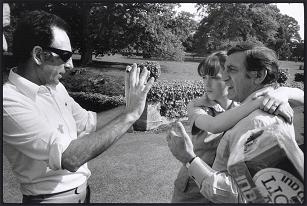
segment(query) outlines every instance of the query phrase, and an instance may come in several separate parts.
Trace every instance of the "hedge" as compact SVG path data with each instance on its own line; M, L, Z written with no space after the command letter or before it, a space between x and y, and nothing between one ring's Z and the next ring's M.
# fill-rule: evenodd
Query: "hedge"
M155 81L157 81L161 74L161 69L160 64L156 61L147 61L145 62L144 62L138 65L141 69L142 70L145 66L150 72L150 77L154 77Z
M78 92L69 92L69 95L85 109L90 111L99 112L111 109L121 105L125 105L125 98L122 96L115 96L109 97L111 96L103 95L98 93Z
M294 81L299 82L304 82L304 73L296 73L295 76Z
M72 97L84 108L96 112L107 110L117 106L125 104L124 91L124 82L123 77L119 77L107 76L103 74L92 73L92 72L85 69L77 69L64 78L64 84ZM166 80L155 81L147 97L147 102L160 102L161 106L160 115L170 118L178 118L187 116L187 111L186 106L191 100L204 94L204 85L202 80L194 81L196 80L174 80L170 81ZM278 82L283 85L288 86L289 73L287 69L281 70ZM160 66L154 62L150 66L146 63L157 79L160 75ZM297 87L300 85L290 85Z
M281 84L281 85L285 85L290 76L290 74L288 70L289 69L280 69L278 73L278 77L277 82Z
M204 87L202 79L198 81L186 80L176 80L170 81L164 80L155 83L149 92L147 97L147 101L157 102L161 102L161 111L160 109L161 116L172 118L177 118L187 116L187 111L186 106L191 100L204 94Z
M122 76L106 75L102 73L93 72L84 68L77 68L69 71L63 76L62 82L65 86L68 91L75 92L97 93L109 96L117 96L124 95L124 77Z
M167 81L161 81L155 82L153 86L149 92L147 98L147 102L160 102L161 106L160 115L170 118L177 118L186 116L187 114L186 106L191 100L204 94L204 90L203 81L195 81L181 80ZM83 92L69 92L70 95L85 109L93 111L98 112L110 109L125 104L125 99L122 95L116 96L109 96L97 93Z

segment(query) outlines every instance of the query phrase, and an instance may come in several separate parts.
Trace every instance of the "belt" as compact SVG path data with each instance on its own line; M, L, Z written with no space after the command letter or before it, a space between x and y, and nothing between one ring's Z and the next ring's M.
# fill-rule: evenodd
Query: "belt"
M68 190L56 193L48 194L32 195L23 195L24 197L29 198L43 198L43 199L59 195L74 194L79 194L84 191L86 191L87 185L87 181L84 181L86 182L81 185L75 188Z

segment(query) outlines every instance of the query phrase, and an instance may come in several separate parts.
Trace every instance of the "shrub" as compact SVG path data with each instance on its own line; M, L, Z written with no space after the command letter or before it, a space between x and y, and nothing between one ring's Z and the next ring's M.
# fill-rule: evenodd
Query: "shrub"
M155 81L157 81L161 74L161 69L160 64L156 61L146 61L146 62L139 64L139 65L142 70L144 66L145 67L150 71L150 77L154 77L155 79Z
M187 111L186 107L189 102L193 99L197 97L202 96L204 92L204 88L202 80L197 81L179 80L168 81L164 80L165 81L160 81L155 83L149 92L147 97L147 101L157 102L161 102L161 111L160 109L161 116L170 117L168 118L182 117L187 116Z
M295 76L294 81L299 82L304 82L304 73L296 73Z
M289 79L290 75L288 71L288 69L280 69L278 75L278 77L277 82L281 84L281 85L285 84L288 79Z
M72 97L85 109L98 112L114 108L114 107L125 104L124 91L124 82L123 78L117 78L91 72L85 69L77 69L77 71L70 72L64 79L63 83L66 87ZM187 114L186 105L193 99L204 94L204 88L202 80L196 81L178 80L169 81L165 80L155 82L148 94L147 99L148 102L161 102L161 109L160 111L161 115L170 118L177 118L186 116ZM142 64L149 66L149 70L154 71L153 74L158 78L161 72L158 64L154 62L146 62Z
M112 96L112 97L96 93L75 92L69 92L70 96L78 103L80 104L80 106L87 110L93 111L95 112L99 112L111 109L121 105L125 105L125 98L122 96Z
M88 70L84 68L76 68L69 71L63 76L62 82L65 86L68 91L73 92L83 92L96 93L103 94L109 96L115 96L124 95L124 78L121 76L117 76L105 75L102 73L96 73L92 71Z

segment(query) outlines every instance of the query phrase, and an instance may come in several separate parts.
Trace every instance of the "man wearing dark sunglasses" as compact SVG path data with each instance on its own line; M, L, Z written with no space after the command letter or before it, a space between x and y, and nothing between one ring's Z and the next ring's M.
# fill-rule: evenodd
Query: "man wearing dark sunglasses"
M47 48L43 48L48 51L53 52L59 56L62 60L62 61L66 63L72 56L73 53L70 51L59 49L51 47L45 47Z
M3 86L3 144L4 152L20 185L21 192L23 196L23 203L90 203L90 194L87 181L91 173L87 166L87 162L105 151L123 135L140 116L144 109L147 94L153 83L153 77L148 82L149 72L146 68L141 73L135 64L127 70L125 80L126 106L119 107L102 113L97 113L85 110L69 96L65 88L59 81L65 72L65 68L73 68L71 46L66 24L61 18L43 11L32 11L25 14L20 18L13 36L13 53L17 64L16 68L11 69L8 80Z

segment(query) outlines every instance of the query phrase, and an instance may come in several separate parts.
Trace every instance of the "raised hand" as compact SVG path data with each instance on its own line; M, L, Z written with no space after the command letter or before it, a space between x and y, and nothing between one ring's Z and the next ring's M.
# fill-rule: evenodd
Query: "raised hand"
M185 163L189 162L192 158L196 156L193 150L193 146L192 142L190 138L186 132L181 122L177 122L173 125L166 138L167 142L168 142L168 146L170 150L176 159L178 159L180 162Z
M140 69L135 63L131 66L133 67L127 66L126 70L125 79L125 86L126 108L126 112L133 115L135 117L134 118L138 119L141 115L144 109L148 92L152 86L154 81L154 78L150 78L148 82L147 80L148 78L150 73L145 67L141 73L140 74Z

